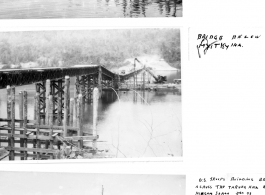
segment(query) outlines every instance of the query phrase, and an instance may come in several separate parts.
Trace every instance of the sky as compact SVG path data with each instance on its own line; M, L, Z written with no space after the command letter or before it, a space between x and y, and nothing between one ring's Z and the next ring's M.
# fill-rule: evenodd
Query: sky
M105 174L83 173L53 173L31 172L0 172L0 195L73 195L102 195L102 185L104 188L104 195L185 195L185 176L165 175L147 175L125 174Z

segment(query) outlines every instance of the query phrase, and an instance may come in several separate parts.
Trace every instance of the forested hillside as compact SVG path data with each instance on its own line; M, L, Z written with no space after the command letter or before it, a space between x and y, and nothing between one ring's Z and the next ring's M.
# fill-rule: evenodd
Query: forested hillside
M3 68L21 68L25 68L28 64L32 64L35 66L44 67L71 66L77 64L99 64L104 65L109 68L117 68L123 65L124 60L128 58L132 58L147 54L158 55L171 65L171 66L180 68L180 31L175 29L135 29L131 30L98 30L76 31L52 31L30 32L8 32L0 33L0 63Z

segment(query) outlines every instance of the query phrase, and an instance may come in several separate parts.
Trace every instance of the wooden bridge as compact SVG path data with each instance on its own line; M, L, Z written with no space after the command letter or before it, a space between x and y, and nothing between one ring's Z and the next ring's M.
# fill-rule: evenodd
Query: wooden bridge
M97 107L98 101L104 88L113 88L118 89L119 83L141 72L143 69L124 75L119 75L112 72L102 66L94 65L79 65L79 66L67 68L45 68L0 70L0 89L6 89L7 93L7 118L0 118L1 125L0 128L0 146L4 147L9 153L9 160L15 160L16 155L22 160L26 160L30 158L38 160L41 159L48 159L61 158L65 154L65 150L69 145L74 146L78 145L79 150L93 155L97 153ZM35 84L34 118L30 120L28 117L28 95L27 91L20 91L18 95L18 110L15 109L16 95L16 86ZM83 115L85 104L93 103L93 129L88 130L84 130L83 125ZM70 98L70 77L75 77L75 88L74 96ZM83 141L91 142L91 146L84 149ZM19 118L15 118L17 111Z

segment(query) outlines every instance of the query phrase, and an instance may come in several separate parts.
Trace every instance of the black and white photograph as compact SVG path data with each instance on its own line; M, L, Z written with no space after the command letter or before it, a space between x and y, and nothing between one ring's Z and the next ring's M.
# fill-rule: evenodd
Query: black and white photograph
M54 18L130 18L153 17L182 17L182 0L62 0L58 1L54 0L11 0L0 0L0 19L40 19L47 18L45 19Z
M91 173L66 173L32 172L10 172L0 172L0 178L1 188L0 195L18 195L16 194L24 195L74 195L72 194L85 195L89 194L94 195L120 195L118 194L127 195L185 195L186 177L183 175L166 175L122 174L113 174ZM13 185L17 187L9 186Z
M0 157L2 161L27 160L76 159L135 158L147 158L157 159L161 157L175 159L181 159L183 155L182 144L181 58L180 29L176 28L149 28L145 29L101 29L79 30L43 31L24 31L0 32L0 110Z

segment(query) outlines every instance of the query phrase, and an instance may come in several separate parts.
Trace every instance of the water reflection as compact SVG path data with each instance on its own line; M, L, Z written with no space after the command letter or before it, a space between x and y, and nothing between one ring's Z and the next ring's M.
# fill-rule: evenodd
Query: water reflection
M177 90L151 91L141 91L120 91L119 94L120 102L108 93L113 93L111 92L105 93L105 97L100 102L101 106L99 111L100 115L100 120L98 124L98 134L101 142L98 144L99 150L107 150L109 155L113 157L135 157L176 156L182 156L181 129L181 98L180 94ZM110 102L110 105L107 106L105 101Z
M103 91L102 97L99 101L98 114L98 124L97 128L99 137L99 141L98 146L99 150L103 150L108 151L107 154L110 157L157 157L182 156L182 151L181 98L180 92L175 89L163 89L165 90L149 91L119 91L119 101L115 92L111 90ZM26 89L29 95L28 108L29 120L33 119L34 107L34 85L17 87L17 91ZM92 104L87 104L84 110L84 130L89 132L92 128L93 114ZM0 118L6 118L6 90L0 90L0 109L2 110ZM18 110L18 103L16 100L16 110ZM16 112L16 118L18 118L18 112ZM70 93L73 94L73 87Z
M155 8L158 13L159 11L160 16L164 16L169 17L167 16L177 17L177 9L181 7L182 5L182 1L176 0L157 0L153 1L147 0L133 0L128 3L129 2L125 0L121 3L118 1L120 0L116 0L116 5L122 5L123 9L123 13L124 17L147 17L151 16L149 14L151 13L147 13L148 8Z
M134 15L130 15L130 17L136 16L135 17L142 15L142 16L146 17L146 11L148 8L156 5L160 14L160 15L171 16L176 17L177 7L180 7L181 3L181 1L173 0L168 0L170 1L164 0L157 0L153 1L143 0L135 0L131 1L131 2L129 10L131 7L132 13ZM124 6L124 10L126 10L127 3L122 6ZM125 17L125 13L124 11L124 15Z
M16 0L10 1L4 0L0 0L0 18L79 18L102 17L182 17L182 0L116 0L112 1L108 0L63 0L59 1L53 0L33 0L35 1L27 0Z

